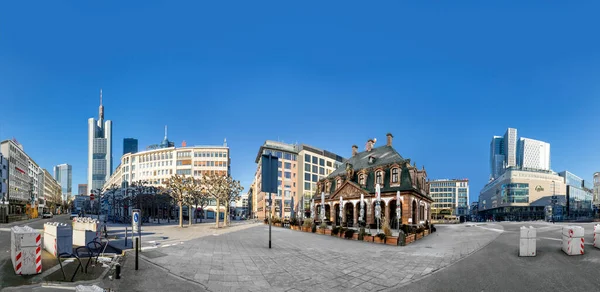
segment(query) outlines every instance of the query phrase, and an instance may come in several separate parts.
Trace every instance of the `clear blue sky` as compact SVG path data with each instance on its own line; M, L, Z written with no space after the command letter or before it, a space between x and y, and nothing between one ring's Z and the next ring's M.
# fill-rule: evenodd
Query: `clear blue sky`
M121 158L123 137L138 137L141 148L162 141L164 124L169 125L169 138L179 145L183 139L190 144L221 144L226 137L231 148L232 174L248 189L256 169L254 159L260 145L267 139L306 143L346 156L350 155L354 143L363 148L367 139L377 137L381 146L388 131L395 135L394 145L401 154L426 167L430 178L470 178L472 202L489 177L489 145L492 135L502 135L508 126L517 128L520 136L551 142L552 166L555 171L569 170L588 180L600 167L598 144L600 72L599 6L592 2L537 1L524 4L520 1L444 1L432 3L421 1L378 1L370 3L362 1L158 1L5 1L0 4L0 139L18 138L29 154L45 169L64 162L73 165L73 189L86 181L87 118L97 117L99 89L104 89L105 118L113 120L115 163Z

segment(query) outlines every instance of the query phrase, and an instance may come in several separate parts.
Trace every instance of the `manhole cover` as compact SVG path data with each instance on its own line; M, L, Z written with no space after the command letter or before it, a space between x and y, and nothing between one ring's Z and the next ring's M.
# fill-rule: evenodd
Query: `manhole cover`
M159 251L153 250L155 251L144 251L143 254L145 256L152 259L162 257L168 255Z

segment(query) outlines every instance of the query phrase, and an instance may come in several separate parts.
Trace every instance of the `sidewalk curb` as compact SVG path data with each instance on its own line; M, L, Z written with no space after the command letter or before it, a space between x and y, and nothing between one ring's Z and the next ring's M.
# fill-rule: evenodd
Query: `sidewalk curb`
M503 232L499 234L487 243L469 253L463 257L453 262L446 266L437 269L419 278L410 280L405 283L401 283L396 285L379 290L380 291L397 291L403 287L404 287L415 282L417 282L427 278L456 264L467 258L477 252L489 245L497 239L501 235L506 232L503 226L502 227Z

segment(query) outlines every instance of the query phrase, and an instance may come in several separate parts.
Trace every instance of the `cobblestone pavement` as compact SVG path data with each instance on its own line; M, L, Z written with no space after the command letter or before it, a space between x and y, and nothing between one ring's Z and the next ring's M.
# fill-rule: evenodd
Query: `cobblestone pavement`
M393 246L347 240L325 235L314 234L273 227L272 232L272 249L268 249L268 227L263 225L247 226L234 232L209 235L185 242L179 245L142 252L144 258L176 275L213 291L340 291L351 289L353 291L393 291L400 287L423 278L438 270L448 266L483 247L498 237L503 231L503 227L495 224L484 224L437 225L438 231L405 247Z

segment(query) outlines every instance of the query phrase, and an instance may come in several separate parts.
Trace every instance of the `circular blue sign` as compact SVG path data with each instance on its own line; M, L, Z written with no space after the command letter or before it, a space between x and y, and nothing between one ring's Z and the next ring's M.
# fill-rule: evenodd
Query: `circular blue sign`
M133 219L135 223L136 221L136 223L139 222L139 213L134 213Z

